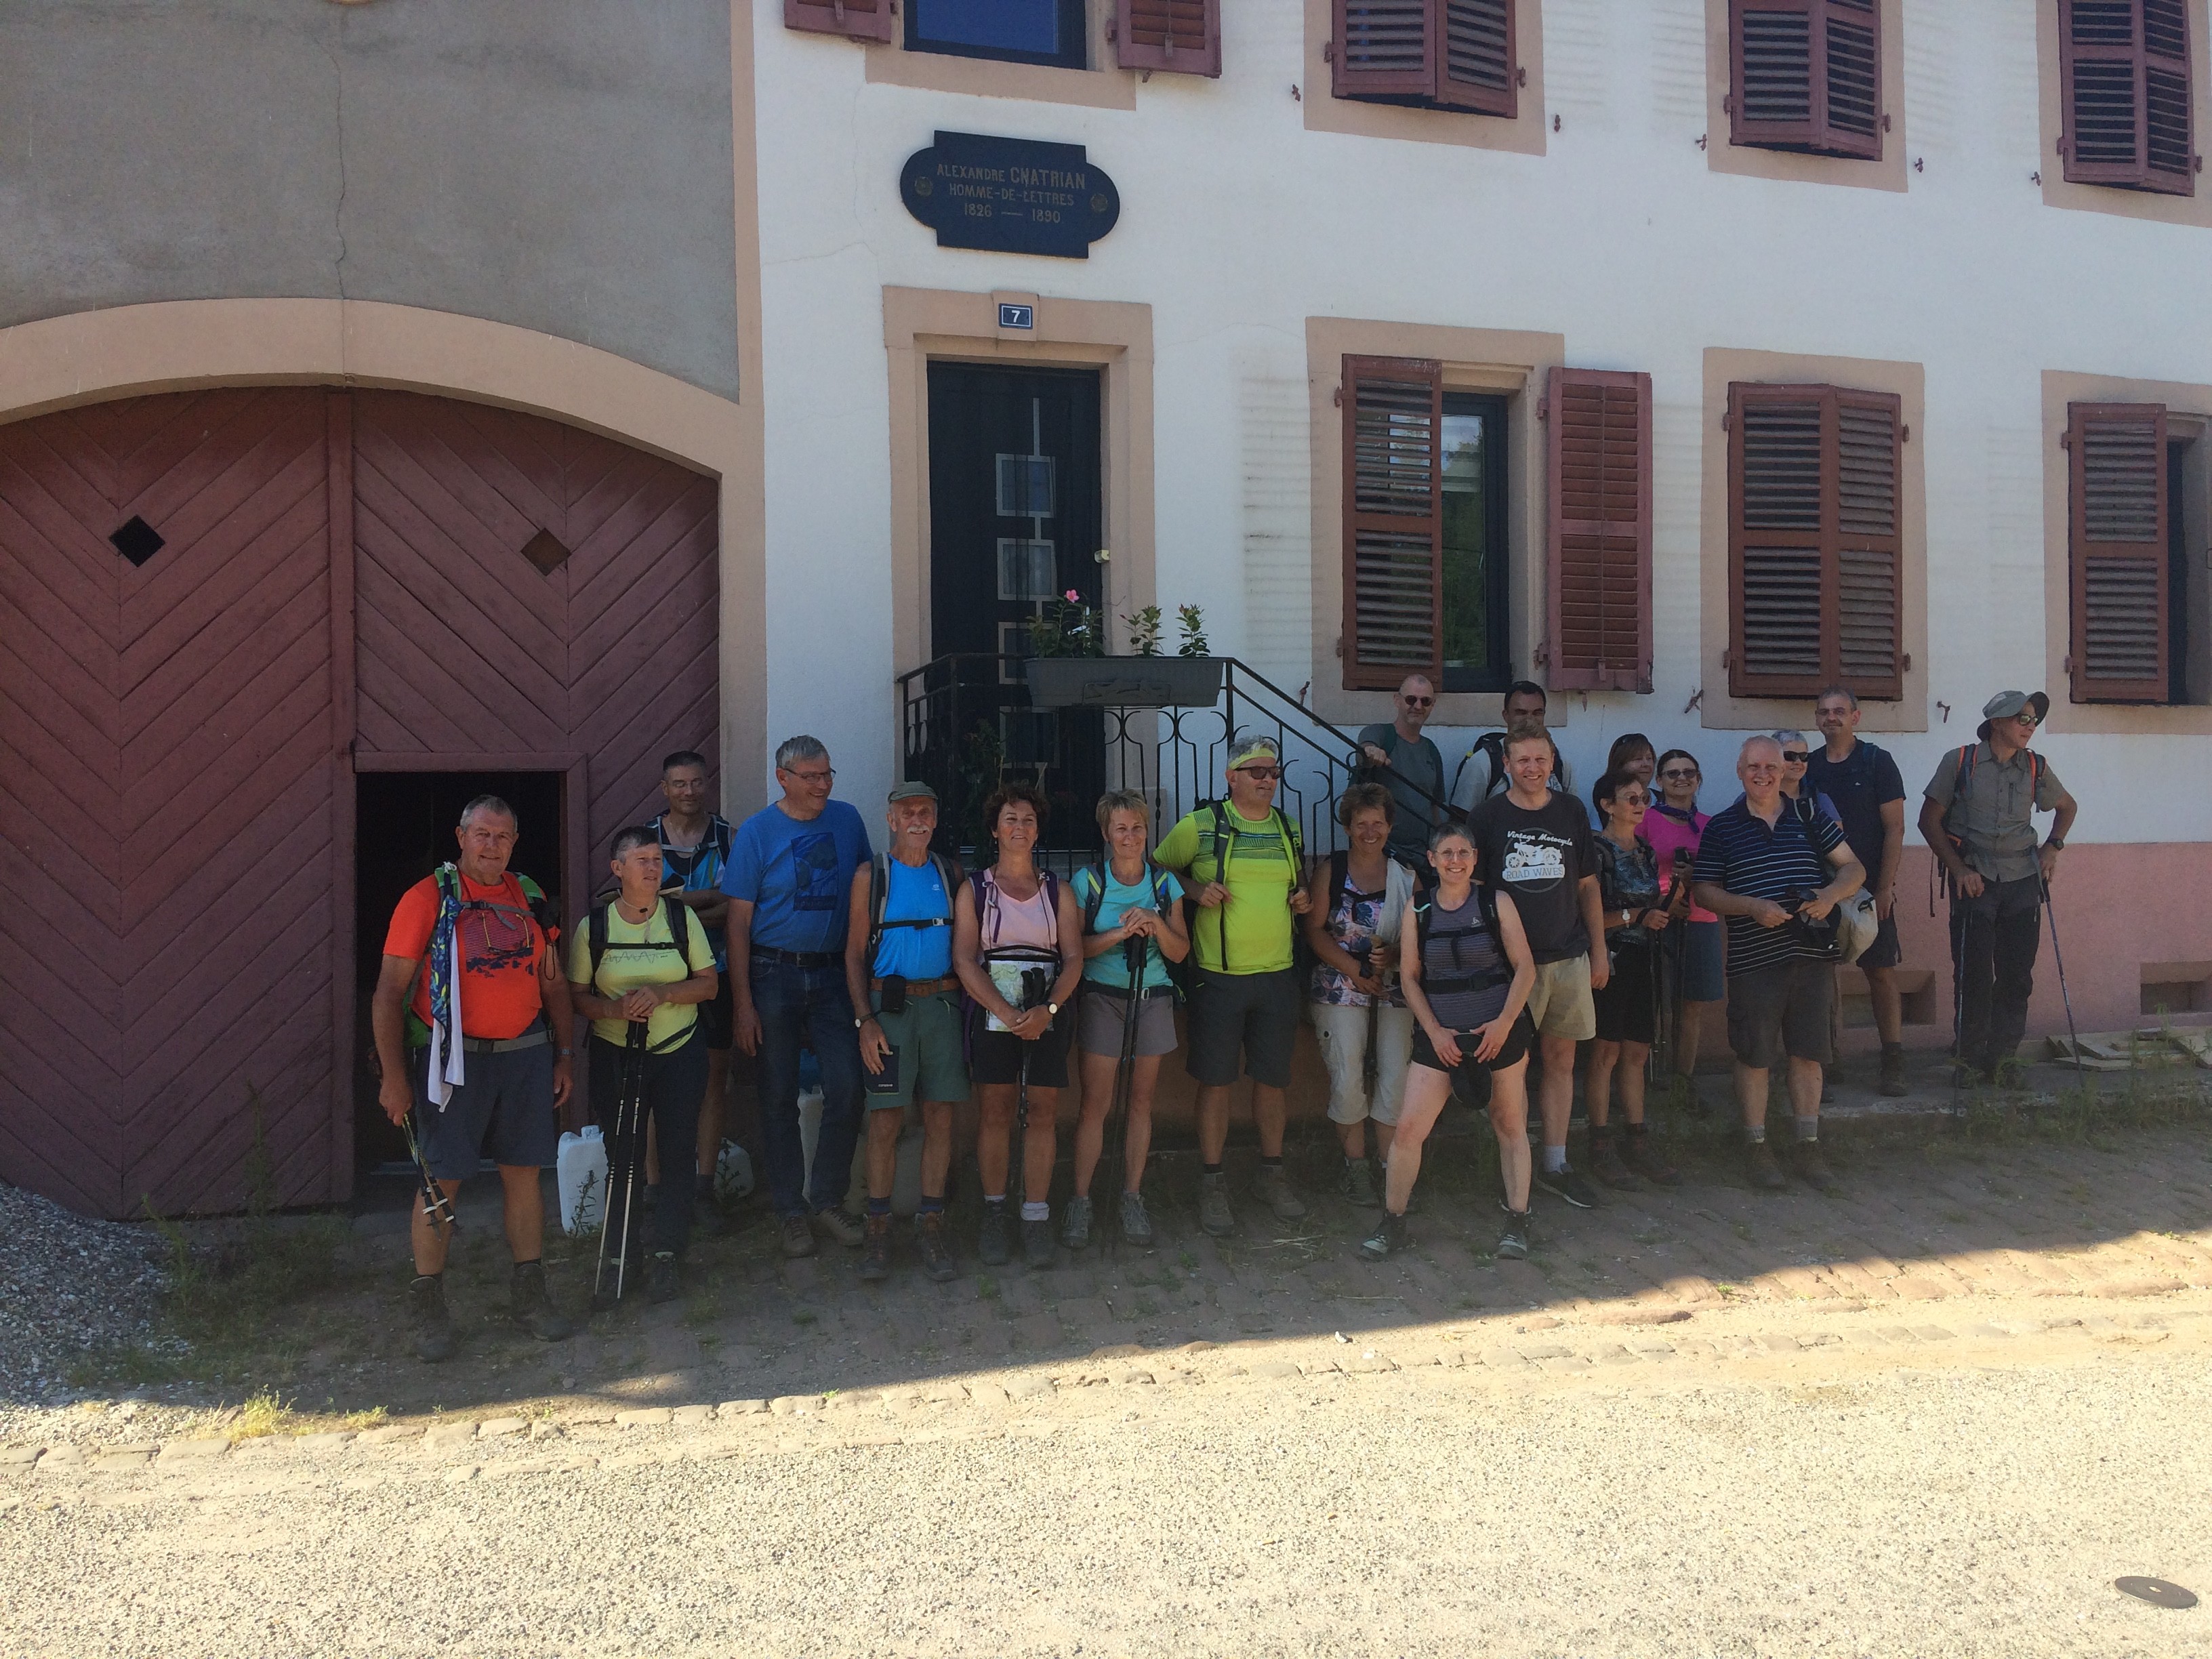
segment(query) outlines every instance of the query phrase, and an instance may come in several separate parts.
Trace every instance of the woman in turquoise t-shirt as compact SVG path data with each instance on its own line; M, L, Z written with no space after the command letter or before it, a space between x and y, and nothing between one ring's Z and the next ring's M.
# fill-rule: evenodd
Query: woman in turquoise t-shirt
M1153 1231L1139 1188L1149 1150L1152 1099L1162 1057L1176 1047L1172 983L1165 963L1183 961L1190 947L1178 904L1183 892L1175 876L1151 864L1146 854L1151 814L1142 793L1113 790L1101 798L1096 812L1110 854L1103 866L1079 870L1071 884L1078 908L1092 919L1084 940L1085 986L1079 1015L1082 1102L1074 1147L1074 1194L1065 1211L1062 1239L1072 1249L1088 1244L1092 1218L1090 1187L1103 1151L1105 1117L1113 1102L1126 1018L1131 1006L1130 942L1143 941L1142 967L1134 1004L1137 1019L1125 1139L1124 1189L1119 1209L1123 1237L1133 1243L1150 1243Z

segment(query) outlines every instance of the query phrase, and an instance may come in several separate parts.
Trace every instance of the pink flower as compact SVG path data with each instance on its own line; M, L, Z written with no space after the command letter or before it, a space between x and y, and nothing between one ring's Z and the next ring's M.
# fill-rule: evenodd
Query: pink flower
M1069 602L1073 603L1079 601L1079 594L1077 590L1070 589L1066 592L1065 598Z

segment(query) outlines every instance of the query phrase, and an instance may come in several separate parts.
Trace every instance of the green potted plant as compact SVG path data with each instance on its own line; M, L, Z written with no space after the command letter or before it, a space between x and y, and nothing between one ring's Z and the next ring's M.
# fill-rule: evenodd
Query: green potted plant
M1212 707L1220 697L1224 665L1211 655L1200 607L1191 604L1177 609L1177 625L1182 639L1176 656L1161 655L1161 609L1156 605L1122 616L1130 651L1112 656L1105 653L1104 620L1072 589L1062 599L1048 602L1044 613L1030 624L1033 654L1025 666L1033 706L1048 708L1075 707Z

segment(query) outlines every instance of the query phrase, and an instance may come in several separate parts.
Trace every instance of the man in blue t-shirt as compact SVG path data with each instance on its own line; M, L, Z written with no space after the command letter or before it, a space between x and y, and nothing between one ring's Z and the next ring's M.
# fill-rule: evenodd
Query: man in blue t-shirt
M943 1228L956 1105L969 1098L969 1079L960 1017L960 985L952 966L954 903L960 880L957 866L931 850L938 825L938 797L928 783L902 781L888 795L889 854L863 865L852 877L844 961L848 995L858 1011L858 1052L868 1078L866 1103L867 1240L860 1277L878 1281L890 1275L891 1206L899 1140L908 1100L918 1102L923 1132L915 1243L926 1274L941 1283L957 1275Z
M1896 977L1902 951L1895 917L1896 884L1904 846L1905 793L1898 764L1886 750L1856 736L1861 714L1856 696L1840 684L1823 690L1816 699L1815 717L1826 744L1810 753L1806 785L1828 797L1854 856L1864 868L1880 925L1876 939L1856 962L1866 977L1881 1048L1879 1091L1892 1097L1906 1094L1902 1042L1901 997Z
M1774 1191L1788 1184L1765 1139L1769 1072L1787 1056L1789 1092L1796 1128L1796 1173L1824 1191L1834 1183L1818 1145L1819 1108L1825 1066L1830 1062L1833 953L1804 924L1826 922L1836 905L1863 884L1864 874L1836 823L1824 813L1794 811L1782 793L1783 750L1774 737L1760 735L1745 740L1736 767L1744 797L1707 822L1692 872L1692 898L1725 920L1727 930L1728 1026L1745 1127L1747 1172L1754 1185Z
M720 886L729 900L726 933L734 1040L744 1053L759 1055L759 1097L769 1184L781 1224L781 1246L787 1257L812 1255L816 1228L854 1249L865 1242L865 1230L842 1208L860 1130L863 1085L853 1009L843 972L849 890L854 870L870 860L872 850L862 820L850 805L830 799L835 774L825 746L811 736L798 736L778 747L775 773L784 796L747 819L736 833ZM824 1101L809 1192L797 1107L801 1047L811 1047L821 1066Z

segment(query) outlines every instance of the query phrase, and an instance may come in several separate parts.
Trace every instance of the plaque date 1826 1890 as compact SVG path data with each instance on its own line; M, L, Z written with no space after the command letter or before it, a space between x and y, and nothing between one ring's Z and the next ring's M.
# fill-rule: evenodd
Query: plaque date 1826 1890
M939 246L1087 258L1089 244L1109 233L1119 217L1119 192L1103 170L1087 161L1084 146L939 131L932 147L915 152L902 169L902 200L915 219L936 230Z

